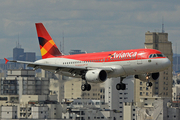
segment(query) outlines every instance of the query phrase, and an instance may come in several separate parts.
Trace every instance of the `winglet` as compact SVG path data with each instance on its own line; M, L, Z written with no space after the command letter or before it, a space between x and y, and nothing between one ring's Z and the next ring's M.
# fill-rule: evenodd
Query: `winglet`
M5 64L6 64L10 61L8 59L4 58L5 60Z

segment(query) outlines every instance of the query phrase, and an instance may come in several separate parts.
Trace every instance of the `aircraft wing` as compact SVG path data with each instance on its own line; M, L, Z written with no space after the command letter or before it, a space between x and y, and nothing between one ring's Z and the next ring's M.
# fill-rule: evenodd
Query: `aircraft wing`
M109 66L105 67L104 66L102 67L95 67L79 66L70 66L66 65L68 66L63 65L51 64L38 63L34 62L18 61L14 61L15 60L11 61L8 62L14 62L23 64L27 64L28 67L33 67L34 69L35 70L39 68L43 69L48 70L54 71L56 73L60 71L65 72L79 71L78 72L85 70L100 69L104 70L108 72L112 71L114 70L110 67Z

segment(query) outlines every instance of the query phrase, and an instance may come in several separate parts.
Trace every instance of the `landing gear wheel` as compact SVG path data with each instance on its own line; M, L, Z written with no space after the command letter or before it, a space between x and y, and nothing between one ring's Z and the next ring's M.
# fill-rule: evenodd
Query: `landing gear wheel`
M121 89L121 84L119 83L116 85L116 89L119 90Z
M121 89L124 90L126 89L126 84L122 83L121 85Z
M90 84L86 84L86 90L89 91L91 90L91 85Z
M86 90L89 91L91 90L91 85L89 84L84 84L81 86L81 90L84 91Z
M152 82L149 82L149 86L151 87L153 85Z
M86 84L82 84L84 85L81 85L81 90L84 91L86 90Z
M146 82L146 86L149 87L149 82Z
M125 90L126 88L126 84L122 83L118 83L116 86L116 89L119 90Z
M153 85L152 82L147 82L146 85L147 87L151 87Z

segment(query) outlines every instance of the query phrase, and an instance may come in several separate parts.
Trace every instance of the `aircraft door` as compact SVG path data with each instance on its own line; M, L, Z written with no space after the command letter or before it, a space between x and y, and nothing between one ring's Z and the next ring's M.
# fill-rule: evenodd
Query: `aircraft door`
M142 57L144 53L144 51L140 51L139 53L138 51L137 58L137 64L142 64Z

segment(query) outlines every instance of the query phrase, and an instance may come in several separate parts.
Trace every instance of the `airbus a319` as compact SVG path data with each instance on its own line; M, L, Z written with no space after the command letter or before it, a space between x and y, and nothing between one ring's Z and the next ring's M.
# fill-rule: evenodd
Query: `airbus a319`
M114 51L102 52L82 54L70 55L63 55L59 50L51 37L42 23L35 23L36 27L40 48L42 59L34 62L18 61L9 61L13 62L27 64L28 67L33 67L35 70L40 68L46 70L67 76L81 78L86 82L81 86L81 90L84 91L86 90L89 91L91 90L91 86L88 82L96 83L100 83L104 82L109 78L116 77L120 77L120 82L116 86L116 90L125 90L127 85L123 83L123 79L129 75L135 75L135 78L139 78L141 80L146 82L147 87L152 86L152 81L159 79L159 72L167 69L171 64L170 60L166 57L159 51L154 49L140 49L124 50ZM8 60L5 57L6 63L10 60Z

